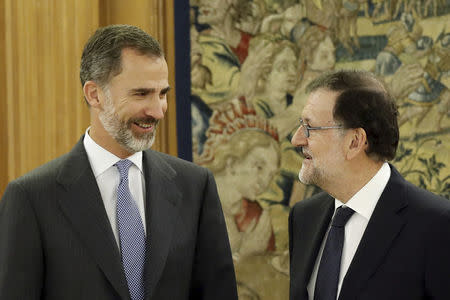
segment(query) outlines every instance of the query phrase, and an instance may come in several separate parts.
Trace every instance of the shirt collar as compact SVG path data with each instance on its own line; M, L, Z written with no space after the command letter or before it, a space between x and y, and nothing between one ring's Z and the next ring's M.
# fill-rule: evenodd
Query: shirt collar
M121 159L99 145L90 137L89 132L90 127L86 130L83 142L91 167L96 178L107 170ZM142 151L139 151L126 158L129 160L135 165L136 165L143 175L142 162Z
M354 195L349 200L345 205L353 209L357 213L361 215L368 220L369 220L381 195L384 190L386 186L391 174L391 169L386 161L379 170L366 185L362 188ZM344 204L339 200L335 198L335 209L340 206Z

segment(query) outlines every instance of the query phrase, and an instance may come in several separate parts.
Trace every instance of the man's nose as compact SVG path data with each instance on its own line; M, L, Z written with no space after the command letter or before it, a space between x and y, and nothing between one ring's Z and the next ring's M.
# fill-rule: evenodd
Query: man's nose
M300 126L297 130L293 136L291 140L292 145L293 145L296 147L303 147L307 145L307 137L305 136L303 126Z
M146 100L145 114L159 120L164 118L165 113L167 109L167 100L166 98L162 99L157 95L155 95L155 96L148 100Z

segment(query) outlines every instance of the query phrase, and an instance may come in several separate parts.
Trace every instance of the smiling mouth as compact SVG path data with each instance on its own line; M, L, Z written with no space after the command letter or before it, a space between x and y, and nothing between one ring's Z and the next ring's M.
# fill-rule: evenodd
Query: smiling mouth
M153 121L142 122L136 121L131 123L137 126L135 127L142 129L140 130L149 131L153 131L156 126L157 123Z
M308 153L302 152L304 158L309 160L313 159L312 158Z
M154 126L154 124L152 123L141 123L135 122L133 123L140 127L144 129L148 129Z
M312 159L312 156L305 152L303 147L296 147L296 150L297 152L302 158L307 159Z

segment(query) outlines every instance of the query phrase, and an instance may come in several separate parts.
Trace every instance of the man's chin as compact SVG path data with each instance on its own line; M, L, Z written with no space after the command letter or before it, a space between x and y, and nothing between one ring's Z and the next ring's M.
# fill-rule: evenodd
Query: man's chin
M154 134L152 133L142 134L138 135L134 133L133 134L133 143L140 143L144 144L150 142L154 140Z
M130 142L121 142L120 144L128 151L132 153L134 153L147 150L151 148L154 143L154 136L150 137L152 138L142 139L135 138Z
M308 180L302 176L299 176L299 178L300 182L306 185L309 185L314 184L309 180Z
M145 132L139 131L132 127L130 128L128 128L128 132L127 135L133 139L133 142L140 142L147 141L154 138L156 132L156 128L152 128L154 129L151 131Z
M305 171L307 170L303 170L303 166L299 173L298 179L304 184L309 185L314 184L311 174L309 174Z

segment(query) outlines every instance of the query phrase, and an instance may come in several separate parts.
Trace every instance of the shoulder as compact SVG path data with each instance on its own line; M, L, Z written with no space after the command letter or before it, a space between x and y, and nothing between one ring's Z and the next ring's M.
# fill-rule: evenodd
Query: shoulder
M409 207L417 214L432 219L439 216L446 218L450 221L450 200L446 199L443 197L418 187L407 181L406 180L405 187L405 196L408 202Z
M19 177L8 184L0 201L0 210L6 210L14 216L21 213L24 213L27 207L35 207L35 204L42 201L47 202L51 202L55 193L59 186L57 179L63 166L67 156L63 155Z
M450 260L448 254L450 250L450 200L444 198L440 196L420 188L406 181L406 190L405 194L408 204L406 214L410 228L414 228L415 238L423 245L426 252L428 254L427 259L428 264L433 265L434 270L441 270L445 269L441 274L448 275L448 267L450 267Z
M321 209L325 206L330 204L330 202L334 201L334 198L329 195L325 192L321 192L316 194L309 198L300 201L296 203L293 207L291 211L291 214L309 214Z
M8 186L22 187L22 189L27 190L33 191L33 190L45 188L47 184L56 182L56 179L62 166L67 158L67 154L65 154L44 164L21 176L10 182Z
M90 167L86 152L83 143L84 134L69 152L58 157L17 178L8 185L11 186L22 186L23 188L32 192L37 191L44 191L55 184L60 179L67 177L67 175L74 177L79 176L83 170Z
M404 203L408 208L409 213L412 217L416 217L422 220L427 219L432 219L439 215L450 215L450 201L441 196L416 186L407 180L391 165L391 177L383 193L389 201L396 201L399 203Z
M442 242L442 235L449 235L448 247L450 247L450 201L440 196L416 186L405 179L394 169L392 169L391 178L382 195L382 199L387 205L397 208L397 212L407 223L409 228L413 229L417 240L422 240L424 244L436 245ZM432 239L436 242L431 243Z
M176 173L178 177L179 176L186 175L190 176L194 175L201 175L205 176L211 172L209 170L194 163L177 157L156 151L152 150L148 150L144 152L145 154L145 158L149 160L151 165L157 164L164 168L164 171L169 172L171 171Z

